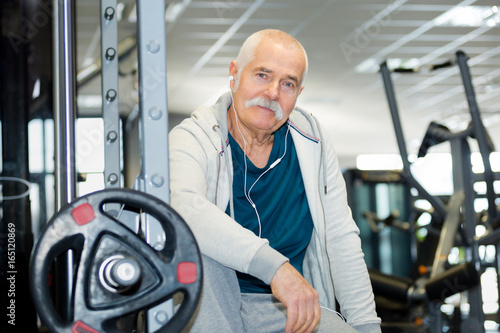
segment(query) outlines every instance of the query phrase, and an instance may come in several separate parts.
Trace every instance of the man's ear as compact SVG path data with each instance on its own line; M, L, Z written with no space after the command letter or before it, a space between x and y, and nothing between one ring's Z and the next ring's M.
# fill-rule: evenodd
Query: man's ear
M235 78L238 71L238 65L236 61L237 60L232 60L234 61L231 61L229 69L229 73L230 77L231 75Z
M233 79L229 81L229 87L232 91L237 77L238 71L238 65L236 61L234 59L232 62L231 60L229 71L229 77L232 77Z
M305 86L303 85L302 85L299 91L298 95L300 95L303 90Z

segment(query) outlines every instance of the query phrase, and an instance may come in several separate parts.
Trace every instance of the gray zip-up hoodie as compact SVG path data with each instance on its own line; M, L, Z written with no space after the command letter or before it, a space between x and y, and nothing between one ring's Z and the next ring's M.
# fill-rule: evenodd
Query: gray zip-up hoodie
M202 107L193 112L191 116L173 129L169 135L171 194L171 205L185 220L193 231L201 252L228 267L254 276L269 284L277 270L288 259L269 246L268 240L260 238L233 220L225 211L229 203L232 213L232 176L233 168L227 128L227 111L231 104L230 94L226 93L210 108ZM360 243L359 232L347 203L345 184L331 140L323 131L313 116L296 108L290 115L288 122L300 165L306 193L314 225L313 234L304 259L304 276L318 292L320 303L332 309L336 308L335 298L339 302L341 310L350 325L363 332L380 332L380 320L376 314L373 294Z

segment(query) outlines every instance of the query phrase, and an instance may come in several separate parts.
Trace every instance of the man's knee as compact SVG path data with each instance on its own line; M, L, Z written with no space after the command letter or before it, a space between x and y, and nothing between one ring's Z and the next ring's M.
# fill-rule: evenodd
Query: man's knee
M239 311L241 299L240 292L235 272L206 256L202 255L203 273L203 281L201 298L195 313L186 328L182 332L225 332L239 332L243 331L243 327Z

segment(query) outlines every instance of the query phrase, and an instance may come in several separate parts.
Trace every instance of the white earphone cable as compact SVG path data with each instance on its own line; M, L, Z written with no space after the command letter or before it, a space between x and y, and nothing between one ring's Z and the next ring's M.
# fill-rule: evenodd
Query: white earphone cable
M320 305L320 308L322 308L328 311L332 312L336 314L345 322L347 322L346 318L339 312L326 307L322 305Z
M274 167L281 162L282 159L285 155L287 151L287 140L288 134L290 130L289 126L288 126L285 138L285 147L283 155L270 165L270 167L261 174L252 185L247 193L247 171L248 167L247 164L246 145L246 141L240 129L239 124L238 118L232 92L230 88L230 94L231 98L236 121L237 130L242 138L244 145L243 154L244 152L244 193L247 200L253 208L256 214L259 228L258 237L261 237L262 228L261 223L260 216L257 209L256 205L250 197L250 193L255 184L259 181L261 177Z

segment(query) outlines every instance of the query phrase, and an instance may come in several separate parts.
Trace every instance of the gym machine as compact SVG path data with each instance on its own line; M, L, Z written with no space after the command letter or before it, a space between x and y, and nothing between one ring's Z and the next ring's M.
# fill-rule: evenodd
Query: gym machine
M105 145L104 189L76 199L75 134L75 94L76 78L74 66L74 2L69 0L53 1L54 19L55 95L56 169L57 212L46 225L33 250L30 263L30 289L40 320L52 332L179 332L188 322L196 307L200 295L202 279L201 257L194 237L186 223L169 205L168 126L166 71L166 40L164 16L165 0L137 0L137 50L138 54L141 170L133 189L121 189L120 131L118 107L117 0L101 0L101 45L102 105Z
M352 169L344 171L343 175L346 182L348 197L348 202L354 218L360 230L360 234L365 261L368 268L384 272L388 274L406 277L412 276L413 263L415 263L416 244L409 223L401 221L413 220L411 213L412 198L409 187L403 180L399 171L377 170L364 170ZM379 221L378 216L390 216L384 221Z
M463 131L454 133L444 126L433 122L429 125L417 156L424 157L430 147L448 141L450 145L453 165L453 178L454 192L447 201L440 197L430 195L412 175L401 124L392 81L391 74L386 62L382 63L380 68L388 103L403 164L402 176L409 185L417 190L420 197L428 201L433 208L429 212L432 216L431 227L439 230L437 243L434 256L429 264L429 273L418 280L402 279L370 271L375 294L405 302L426 301L429 333L442 332L443 325L440 307L445 298L455 293L466 291L470 310L467 318L462 321L460 311L456 311L459 318L460 332L485 332L484 315L480 284L480 276L490 264L481 261L478 250L480 245L494 244L498 255L499 235L499 215L495 201L498 196L494 191L493 182L499 178L491 169L489 157L494 148L482 122L477 104L465 52L457 51L455 62L448 62L446 66L458 64L469 108L471 119L469 127ZM472 186L479 181L485 181L488 210L479 215L474 211L474 200L479 197ZM484 173L476 176L472 171L469 142L471 138L477 141L484 167ZM465 263L450 268L447 259L453 246L465 247ZM476 226L481 223L489 231L481 237L476 237ZM392 332L401 323L388 325L386 332ZM497 274L497 280L500 281L498 259L494 264ZM435 69L443 67L438 65ZM500 318L495 318L498 323Z
M417 222L424 211L415 207L415 202L420 199L413 194L409 185L404 179L400 170L379 170L375 171L357 170L350 170L344 173L349 195L349 203L359 227L366 260L374 292L378 315L382 318L382 333L403 332L429 332L429 327L435 316L443 317L440 324L444 332L449 327L448 332L456 332L458 316L453 313L451 316L429 309L429 305L442 304L447 297L469 289L479 283L479 276L474 266L468 263L452 267L432 278L427 274L423 274L421 269L431 267L439 239L440 229L433 225L420 226ZM422 228L427 231L425 238L421 237ZM385 214L386 218L379 218Z

